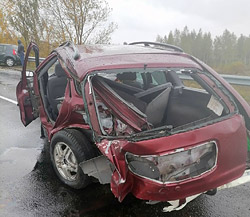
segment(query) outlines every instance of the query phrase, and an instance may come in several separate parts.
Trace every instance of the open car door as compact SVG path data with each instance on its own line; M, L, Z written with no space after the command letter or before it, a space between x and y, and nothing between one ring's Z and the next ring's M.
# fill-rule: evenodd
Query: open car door
M39 113L38 112L38 103L37 98L35 95L33 87L34 77L34 73L33 73L38 66L39 64L39 50L37 45L33 42L31 42L28 47L27 50L24 61L24 63L21 74L21 79L17 86L16 90L16 94L22 123L26 126L38 117ZM28 60L32 55L34 59L35 58L32 62L30 66L28 66Z

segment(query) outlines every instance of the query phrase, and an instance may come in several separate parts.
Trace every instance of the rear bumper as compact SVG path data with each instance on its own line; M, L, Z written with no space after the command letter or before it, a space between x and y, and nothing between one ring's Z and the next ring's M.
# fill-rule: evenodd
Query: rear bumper
M197 194L189 197L185 199L185 201L178 200L170 201L169 200L170 206L165 207L163 208L163 212L170 212L175 210L179 210L185 207L185 205L200 195L201 194ZM219 187L219 188L215 190L221 190L223 189L235 187L243 184L248 183L250 182L250 170L246 170L243 175L239 178L229 183Z
M209 190L216 188L232 181L240 177L245 170L245 166L240 166L225 172L217 168L213 171L194 180L190 180L185 182L174 184L159 184L143 178L131 174L133 177L133 187L131 191L137 198L144 200L167 201L183 199L196 194L204 193ZM240 175L238 171L241 171Z

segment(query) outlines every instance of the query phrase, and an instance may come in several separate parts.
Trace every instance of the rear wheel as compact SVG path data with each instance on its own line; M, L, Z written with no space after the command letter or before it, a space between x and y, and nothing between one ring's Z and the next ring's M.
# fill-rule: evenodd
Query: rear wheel
M6 65L10 67L14 66L15 62L13 58L9 57L7 57L5 61Z
M57 175L62 182L71 187L77 189L83 188L90 183L90 178L86 175L83 172L79 165L82 162L92 158L95 156L94 151L91 146L91 145L87 139L80 131L73 129L68 129L66 130L62 130L55 134L51 142L50 152L52 164Z

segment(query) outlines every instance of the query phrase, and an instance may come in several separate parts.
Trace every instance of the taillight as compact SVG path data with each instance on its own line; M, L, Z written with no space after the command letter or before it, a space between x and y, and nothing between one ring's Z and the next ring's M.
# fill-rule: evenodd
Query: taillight
M186 150L179 149L178 151L162 156L140 156L127 152L125 156L126 156L126 161L128 165L129 170L135 174L139 176L153 180L162 183L172 183L182 181L193 178L197 177L210 171L216 166L217 158L217 145L215 141L211 141L204 144L198 145Z
M13 55L16 55L16 51L17 50L13 49Z

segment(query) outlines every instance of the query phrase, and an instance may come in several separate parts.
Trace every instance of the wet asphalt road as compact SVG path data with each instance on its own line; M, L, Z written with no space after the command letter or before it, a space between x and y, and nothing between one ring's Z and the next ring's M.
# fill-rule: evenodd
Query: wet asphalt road
M22 125L19 116L19 108L14 104L0 98L0 217L32 216L63 216L76 217L80 216L91 217L154 217L160 216L185 217L215 216L232 217L250 217L250 183L230 189L220 191L214 196L203 195L187 205L183 210L170 213L162 213L162 208L166 205L163 203L152 205L148 205L143 201L138 200L131 195L127 196L123 203L119 203L114 197L110 190L108 185L93 184L82 190L73 190L60 183L55 174L50 163L48 151L48 144L46 140L40 139L40 125L39 120L34 121L26 128ZM15 87L19 78L19 74L0 67L0 95L15 100Z

